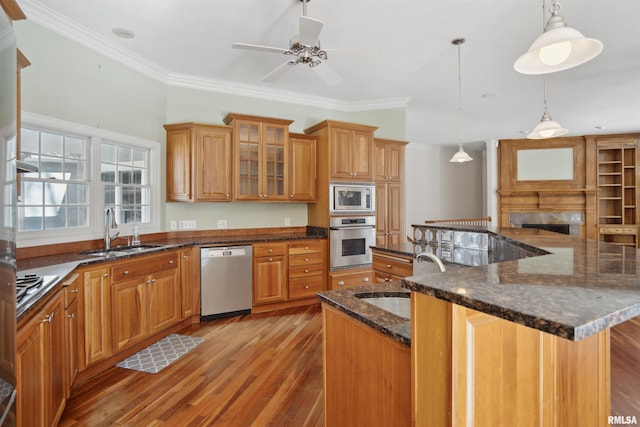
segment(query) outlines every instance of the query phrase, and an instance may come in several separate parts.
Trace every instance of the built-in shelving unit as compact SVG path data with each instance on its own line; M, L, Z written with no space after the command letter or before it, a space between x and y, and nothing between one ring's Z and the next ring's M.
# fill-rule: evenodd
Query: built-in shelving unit
M597 174L598 196L598 234L601 241L628 246L638 247L638 184L637 173L638 157L637 138L623 138L616 140L607 139L597 140Z

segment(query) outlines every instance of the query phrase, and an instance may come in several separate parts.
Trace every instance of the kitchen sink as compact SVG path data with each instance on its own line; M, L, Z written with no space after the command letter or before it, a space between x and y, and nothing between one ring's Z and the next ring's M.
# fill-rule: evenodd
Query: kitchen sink
M384 297L358 297L363 301L403 318L410 319L411 317L411 311L410 298L404 297L382 296Z
M139 253L147 251L151 249L159 248L164 245L146 244L136 246L119 246L112 249L108 251L104 251L104 249L99 249L80 252L83 254L94 256L109 257L114 257L127 255L133 253Z

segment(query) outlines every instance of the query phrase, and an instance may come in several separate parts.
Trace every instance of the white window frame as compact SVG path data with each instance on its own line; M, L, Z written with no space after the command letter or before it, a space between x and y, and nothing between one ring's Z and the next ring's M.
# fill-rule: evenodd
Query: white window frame
M140 234L160 232L161 202L161 143L84 125L23 111L21 119L24 126L32 126L57 132L74 134L88 137L90 142L88 165L89 171L89 199L90 209L88 226L83 228L71 228L60 230L20 231L16 233L17 247L25 247L98 239L104 238L104 185L100 178L100 147L102 141L120 143L142 148L149 149L149 161L151 188L150 222L145 224L119 224L117 229L122 237L133 235L133 226L137 225Z

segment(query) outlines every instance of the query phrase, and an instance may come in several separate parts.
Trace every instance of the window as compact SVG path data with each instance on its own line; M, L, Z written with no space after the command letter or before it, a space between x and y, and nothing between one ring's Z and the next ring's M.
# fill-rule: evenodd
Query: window
M160 212L160 143L154 142L23 112L19 159L38 167L39 172L20 174L20 195L17 207L18 229L18 245L45 244L100 238L104 235L104 212L106 208L114 208L119 231L122 236L131 234L135 224L141 232L156 232L159 227L159 217L152 212Z
M89 182L87 161L88 139L78 135L66 135L33 128L23 127L21 131L21 159L39 168L39 172L21 175L21 200L18 205L18 231L37 231L85 227L89 226Z

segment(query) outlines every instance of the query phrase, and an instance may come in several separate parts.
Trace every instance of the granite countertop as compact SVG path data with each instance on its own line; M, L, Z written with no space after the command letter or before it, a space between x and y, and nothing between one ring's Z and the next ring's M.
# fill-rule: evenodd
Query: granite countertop
M592 240L534 229L506 228L501 229L473 227L473 231L482 231L495 234L516 243L520 242L549 252L545 254L480 266L409 277L402 280L402 287L473 309L565 338L576 341L613 326L640 314L640 251L630 247L624 247ZM466 227L435 226L429 224L430 228L470 230Z
M386 335L396 341L410 347L410 320L399 316L364 301L361 297L410 297L410 292L402 287L399 281L392 281L379 284L351 287L343 289L321 292L317 294L321 301L341 311Z
M138 252L129 253L110 257L92 255L85 253L75 252L23 259L17 260L17 275L35 274L43 276L58 276L55 280L35 298L18 310L17 317L19 321L46 302L49 296L53 295L60 287L65 278L69 276L79 267L115 261L177 249L195 246L215 246L236 245L257 243L322 238L327 238L320 230L308 230L307 233L300 232L294 233L271 233L235 236L231 235L221 236L190 237L170 238L162 240L144 241L144 245L157 245L157 247Z

